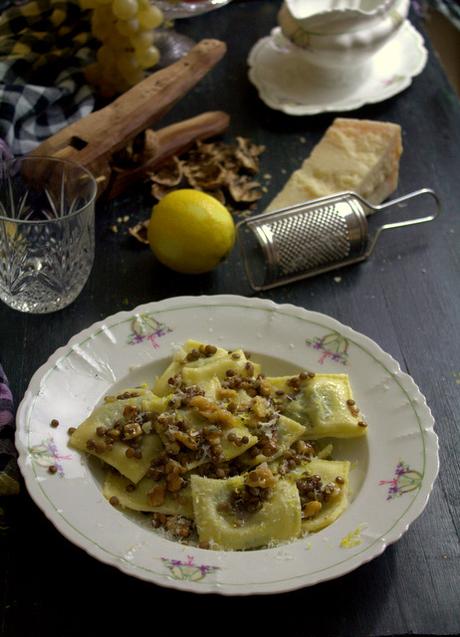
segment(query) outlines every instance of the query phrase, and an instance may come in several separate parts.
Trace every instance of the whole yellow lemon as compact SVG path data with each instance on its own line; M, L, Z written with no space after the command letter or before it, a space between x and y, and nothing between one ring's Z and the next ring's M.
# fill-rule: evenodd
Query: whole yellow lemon
M148 237L151 248L158 260L169 268L182 273L198 274L212 270L229 254L235 242L235 224L229 211L213 197L197 190L189 189L180 189L167 194L153 209L148 228Z

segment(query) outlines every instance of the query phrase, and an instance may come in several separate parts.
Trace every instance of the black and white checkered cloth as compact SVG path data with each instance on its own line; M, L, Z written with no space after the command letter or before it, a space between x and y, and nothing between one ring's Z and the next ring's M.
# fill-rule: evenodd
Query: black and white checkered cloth
M86 84L82 68L91 61L95 44L91 39L88 12L82 12L77 3L71 0L34 0L20 6L11 7L0 15L0 137L6 141L14 155L23 155L34 149L39 143L69 124L94 110L95 102L91 88Z

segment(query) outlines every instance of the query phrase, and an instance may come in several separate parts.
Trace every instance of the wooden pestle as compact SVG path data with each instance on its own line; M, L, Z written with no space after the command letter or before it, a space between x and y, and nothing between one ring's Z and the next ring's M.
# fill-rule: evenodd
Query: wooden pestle
M30 155L52 156L69 159L77 162L91 171L98 181L99 194L107 187L111 170L110 165L111 155L124 147L141 131L150 127L175 105L225 54L226 46L222 41L208 39L201 41L182 59L168 67L154 73L130 89L107 106L66 127L38 146Z

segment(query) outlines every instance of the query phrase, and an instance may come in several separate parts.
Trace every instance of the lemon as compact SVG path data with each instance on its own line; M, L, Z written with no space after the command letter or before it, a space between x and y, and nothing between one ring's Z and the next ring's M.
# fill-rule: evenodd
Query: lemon
M235 239L235 226L232 216L224 206L213 197L199 191L190 189L179 189L168 194L153 208L148 230L148 237L151 248L158 260L169 268L182 273L198 274L212 270L226 257L233 247Z

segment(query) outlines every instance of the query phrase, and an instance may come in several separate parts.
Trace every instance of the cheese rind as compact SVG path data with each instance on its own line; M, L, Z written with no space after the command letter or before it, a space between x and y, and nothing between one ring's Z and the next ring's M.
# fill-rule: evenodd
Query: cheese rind
M402 152L401 129L399 125L393 123L341 118L337 118L300 168L293 173L281 191L268 206L267 212L290 206L310 200L344 191L356 192L373 204L381 203L397 188L399 172L399 160Z

